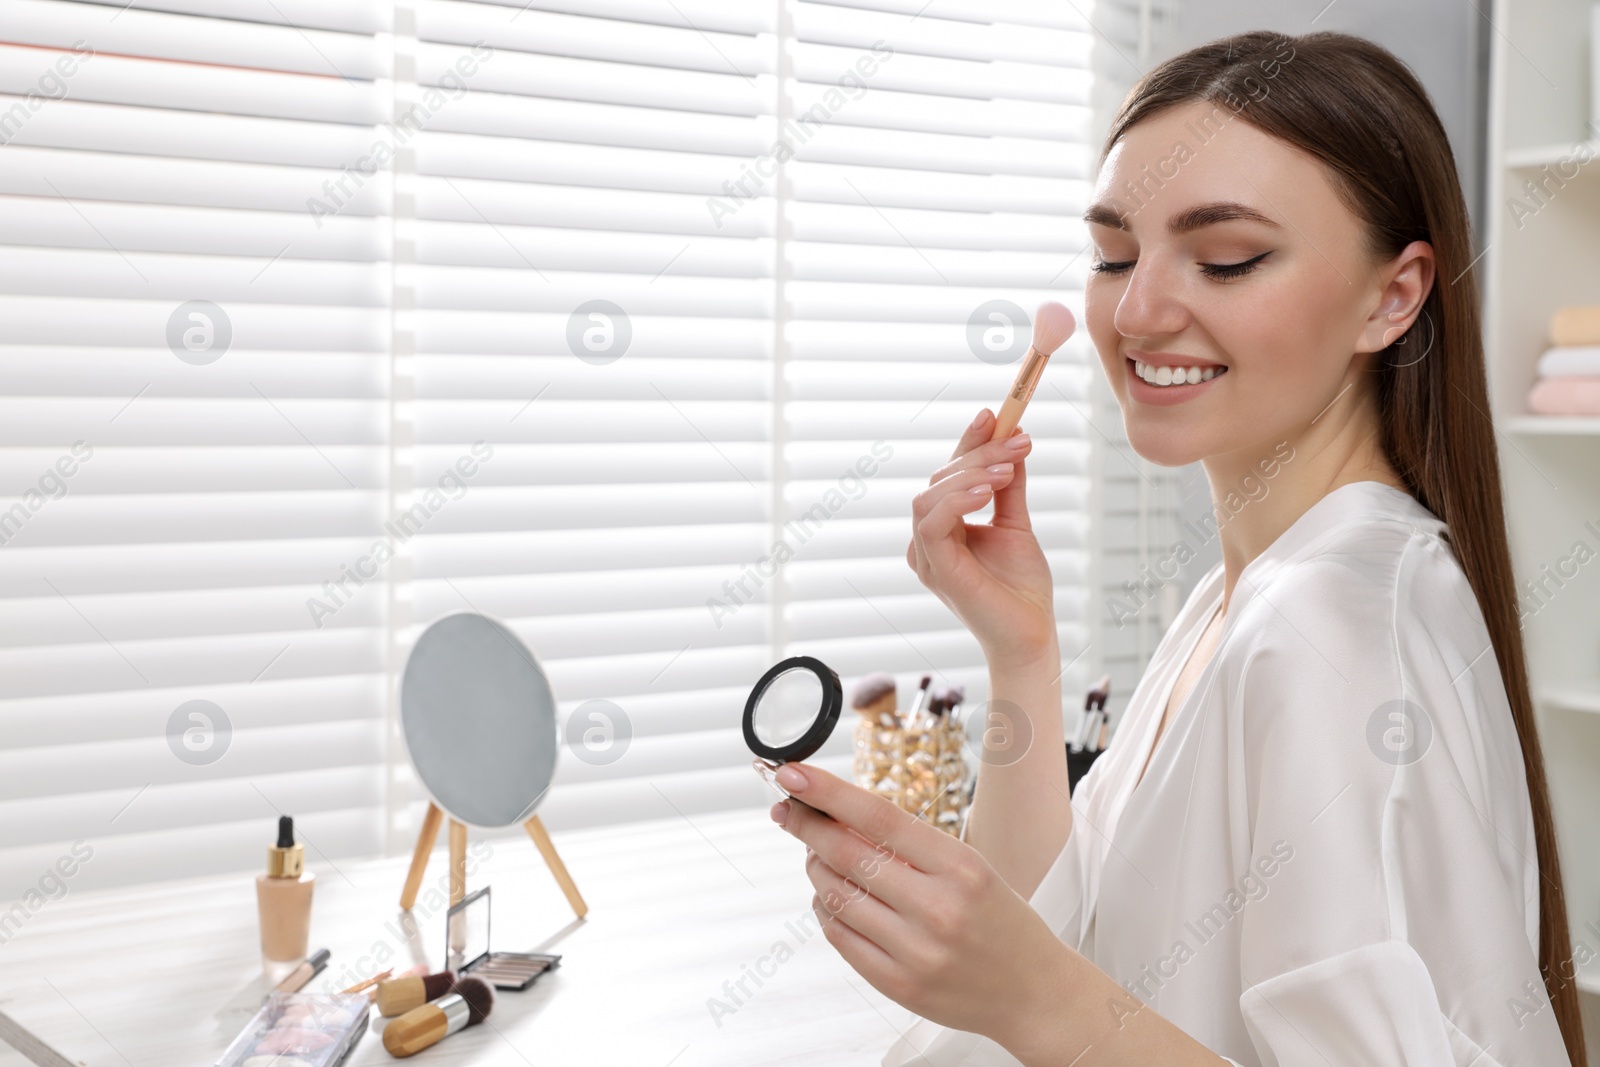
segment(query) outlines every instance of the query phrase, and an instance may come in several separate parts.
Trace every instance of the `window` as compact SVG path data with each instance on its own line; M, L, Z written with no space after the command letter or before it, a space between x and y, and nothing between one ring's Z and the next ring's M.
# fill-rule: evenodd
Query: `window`
M0 869L19 888L79 837L96 848L77 885L256 867L275 813L294 813L313 858L409 849L421 798L393 725L394 678L418 629L445 611L480 610L512 625L551 673L568 742L541 813L553 829L767 802L737 730L747 689L776 658L808 651L846 677L891 669L907 692L925 671L983 701L986 675L977 643L904 564L911 501L977 408L998 405L1029 337L1017 318L1046 296L1080 303L1092 144L1090 26L1071 4L610 0L574 3L138 0L132 5L10 0L0 88L2 497L0 576L6 623L0 665ZM1080 333L1054 359L1028 412L1031 511L1053 567L1065 659L1084 646L1089 628L1089 342ZM817 761L848 774L849 730L840 729ZM1071 705L1092 671L1087 655L1062 678Z

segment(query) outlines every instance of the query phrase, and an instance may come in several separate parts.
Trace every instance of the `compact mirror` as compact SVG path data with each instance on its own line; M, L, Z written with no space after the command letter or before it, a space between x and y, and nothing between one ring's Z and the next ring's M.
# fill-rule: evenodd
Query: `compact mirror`
M418 776L436 804L453 819L471 826L497 829L525 822L549 789L555 770L559 743L555 698L545 673L520 639L502 623L476 613L457 613L436 620L419 636L407 662L401 685L400 718L407 747Z
M778 662L763 675L750 692L743 715L743 733L747 746L760 757L752 762L758 772L785 799L790 797L773 776L778 764L805 759L819 750L837 724L843 700L842 685L838 675L822 661L810 656L796 656Z

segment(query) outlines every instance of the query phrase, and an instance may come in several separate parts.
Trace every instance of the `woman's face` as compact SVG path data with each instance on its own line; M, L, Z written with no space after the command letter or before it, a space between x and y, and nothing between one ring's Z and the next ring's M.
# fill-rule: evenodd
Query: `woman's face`
M1392 322L1386 313L1404 305L1364 250L1362 224L1338 199L1317 160L1255 128L1224 105L1198 103L1173 107L1136 124L1114 146L1102 168L1087 219L1095 262L1086 287L1084 318L1124 417L1130 443L1142 457L1171 467L1210 457L1236 454L1247 464L1282 441L1295 441L1330 406L1355 377L1357 353L1377 351L1400 335L1413 316Z

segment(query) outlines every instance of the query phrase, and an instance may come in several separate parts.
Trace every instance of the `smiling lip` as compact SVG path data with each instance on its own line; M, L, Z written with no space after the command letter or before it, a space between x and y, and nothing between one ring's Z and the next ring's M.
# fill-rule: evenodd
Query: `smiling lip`
M1130 350L1128 357L1124 359L1131 398L1139 403L1154 406L1172 406L1195 398L1212 387L1227 374L1227 367L1214 362L1173 355L1148 356L1144 353ZM1216 368L1216 373L1211 379L1197 383L1182 385L1156 386L1139 377L1135 369L1135 358L1149 366L1156 366Z

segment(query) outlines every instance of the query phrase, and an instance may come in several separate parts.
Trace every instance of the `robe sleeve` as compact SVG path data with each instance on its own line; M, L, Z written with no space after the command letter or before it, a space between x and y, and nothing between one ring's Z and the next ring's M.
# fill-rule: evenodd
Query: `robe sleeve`
M1568 1061L1542 983L1530 931L1537 937L1537 862L1525 773L1497 662L1465 578L1440 541L1413 535L1395 567L1374 573L1341 562L1297 568L1292 577L1257 591L1245 609L1263 613L1241 665L1230 721L1229 757L1240 762L1229 810L1240 888L1240 1010L1260 1064L1278 1067L1422 1067L1563 1064Z

